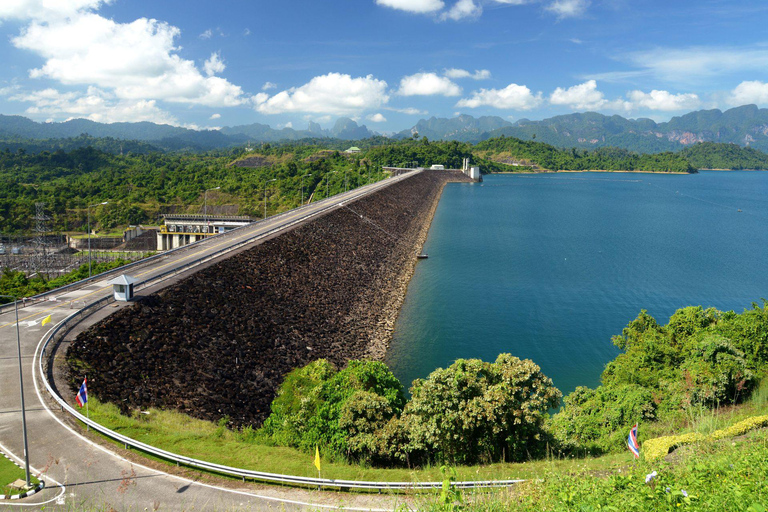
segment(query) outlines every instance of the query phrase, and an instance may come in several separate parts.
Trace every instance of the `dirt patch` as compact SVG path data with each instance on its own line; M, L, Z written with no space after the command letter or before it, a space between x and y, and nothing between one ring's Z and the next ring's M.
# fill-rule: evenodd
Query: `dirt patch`
M262 244L202 270L128 308L122 309L79 335L66 353L73 371L70 384L75 390L87 368L90 391L102 400L115 403L123 409L155 407L176 409L196 417L215 421L227 415L235 425L260 424L267 416L277 388L286 372L323 357L342 367L350 358L383 358L415 261L415 254L422 244L444 183L469 180L461 174L447 171L428 171L389 187Z

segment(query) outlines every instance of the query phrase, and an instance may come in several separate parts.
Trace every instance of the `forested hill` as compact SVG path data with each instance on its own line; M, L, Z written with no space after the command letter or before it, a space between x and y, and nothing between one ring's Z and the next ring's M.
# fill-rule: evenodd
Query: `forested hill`
M621 148L600 148L590 151L573 148L569 150L560 149L548 144L503 136L484 141L474 146L474 154L480 158L501 164L503 168L494 170L514 171L518 166L538 168L545 170L605 170L688 173L697 170L679 153L637 154Z
M697 169L753 169L768 170L768 154L764 153L753 148L744 148L734 144L705 142L692 146L681 151L680 154Z

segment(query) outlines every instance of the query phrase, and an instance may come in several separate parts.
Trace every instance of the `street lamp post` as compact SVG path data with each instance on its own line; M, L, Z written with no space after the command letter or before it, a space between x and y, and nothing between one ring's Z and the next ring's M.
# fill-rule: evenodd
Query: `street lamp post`
M20 341L18 309L18 297L7 295L0 295L0 297L10 298L14 300L16 325L19 374L22 420L23 437L25 468L26 484L28 488L31 485L28 449L27 433L25 409L25 404L23 384L22 363Z
M330 197L329 196L329 175L337 172L339 171L333 171L331 172L326 174L326 198Z
M89 269L89 279L91 276L91 267L92 263L91 250L91 238L90 215L90 208L96 206L109 204L106 200L105 202L88 205L87 209L88 225L88 251L89 259L88 257Z
M303 181L304 177L312 176L312 174L310 172L309 174L303 175L301 178L301 203L302 207L304 205L303 200L303 192L304 188L303 185Z
M267 215L267 198L266 194L267 188L267 183L277 181L277 179L272 179L270 180L265 180L264 185L264 217L262 218L266 219Z
M207 189L204 193L204 222L206 230L206 234L208 234L209 230L208 222L207 217L207 192L209 191L218 190L222 187L219 186L211 189Z
M349 184L348 177L348 170L345 170L345 194L348 190L348 182Z

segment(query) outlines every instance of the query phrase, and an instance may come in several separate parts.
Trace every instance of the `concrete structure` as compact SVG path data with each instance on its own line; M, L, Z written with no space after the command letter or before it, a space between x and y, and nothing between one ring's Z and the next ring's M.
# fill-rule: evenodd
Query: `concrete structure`
M251 223L252 221L249 217L241 216L232 216L189 214L170 214L164 216L164 224L157 233L157 250L161 251L168 250L183 246L214 235L220 234Z
M463 161L463 165L461 171L470 178L474 181L478 182L482 182L482 175L478 166L470 166L470 159L466 157Z
M156 230L158 227L147 227L142 225L134 226L132 225L123 231L123 242L128 242L133 239L136 238L150 230Z
M107 284L113 285L113 293L116 301L129 301L133 299L134 293L134 283L138 280L130 276L124 274L107 282Z

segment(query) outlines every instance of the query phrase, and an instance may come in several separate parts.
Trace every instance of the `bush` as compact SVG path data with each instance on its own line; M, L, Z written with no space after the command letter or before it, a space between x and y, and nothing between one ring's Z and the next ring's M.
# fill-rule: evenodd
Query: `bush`
M368 458L372 457L371 427L365 423L369 419L381 418L377 424L383 426L391 416L402 411L405 400L402 385L383 363L370 361L350 361L347 367L339 371L327 360L321 359L287 374L271 407L272 411L259 433L277 444L296 447L312 454L316 445L321 445L326 453L339 458L355 457Z
M561 393L533 362L502 353L493 364L474 359L458 360L448 368L435 370L426 380L415 380L411 390L412 398L403 410L400 425L407 430L410 450L429 454L436 460L457 463L500 460L525 460L534 452L541 449L542 425L548 410L559 405Z

